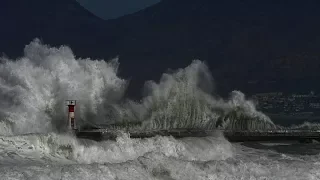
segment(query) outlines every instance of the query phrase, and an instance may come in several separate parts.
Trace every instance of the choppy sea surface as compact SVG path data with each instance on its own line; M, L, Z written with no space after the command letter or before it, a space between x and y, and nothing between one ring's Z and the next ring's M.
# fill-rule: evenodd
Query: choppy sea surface
M198 138L191 137L179 139L168 137L159 136L143 139L131 139L125 134L112 141L107 140L100 142L75 138L69 135L52 134L0 137L0 169L1 179L30 179L69 180L73 179L86 180L171 180L211 180L252 179L266 180L270 179L305 180L313 180L320 179L320 144L299 144L294 142L268 143L230 143L222 135Z
M319 145L315 143L306 145L289 142L273 143L229 143L219 132L209 137L198 138L194 137L178 139L160 136L143 139L131 139L124 132L115 141L107 140L99 142L76 138L71 135L65 134L67 125L67 111L65 100L77 100L75 116L77 126L98 125L141 123L137 130L189 128L203 128L213 130L218 128L231 129L272 129L277 127L271 119L255 109L255 103L239 91L233 91L227 99L220 98L215 92L214 80L206 64L199 60L195 60L187 67L164 73L158 81L147 81L143 90L143 98L138 101L131 100L125 96L129 81L118 76L119 63L117 59L108 61L78 58L68 46L52 47L43 44L38 40L34 40L24 48L24 56L17 59L0 58L0 180L229 180L233 179L248 180L260 179L305 180L320 179L320 170ZM148 65L136 65L140 70Z

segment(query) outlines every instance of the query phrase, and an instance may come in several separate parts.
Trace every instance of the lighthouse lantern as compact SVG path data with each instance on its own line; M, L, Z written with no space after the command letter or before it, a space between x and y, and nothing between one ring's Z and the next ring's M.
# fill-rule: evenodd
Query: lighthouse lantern
M68 129L71 130L76 130L75 117L75 112L76 100L68 100L66 101L68 108Z

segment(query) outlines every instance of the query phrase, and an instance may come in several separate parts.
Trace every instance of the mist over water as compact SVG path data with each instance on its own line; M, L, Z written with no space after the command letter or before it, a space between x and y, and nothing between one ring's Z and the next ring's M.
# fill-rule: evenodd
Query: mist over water
M190 180L201 179L205 180L236 179L300 179L320 179L320 155L306 156L283 154L267 150L250 148L239 144L230 144L218 130L210 136L201 138L191 137L179 139L168 137L159 136L141 139L131 139L127 133L121 133L115 141L107 140L99 142L83 139L79 139L69 134L65 134L67 110L65 99L77 99L76 114L76 125L88 125L103 126L114 123L126 126L133 122L141 122L136 128L142 130L180 128L193 128L214 129L218 128L235 129L258 129L277 128L267 116L256 110L253 102L247 99L244 94L238 91L231 92L229 99L221 99L214 92L213 79L207 66L199 60L195 60L187 67L168 73L164 73L158 82L150 81L146 83L144 91L145 96L138 103L124 97L128 81L117 76L117 71L119 64L117 59L108 61L76 58L69 47L63 46L56 48L42 44L39 40L35 40L25 47L24 56L18 59L1 59L0 70L0 173L3 179L36 179L69 180L73 179L98 180L121 179L154 180L173 179Z

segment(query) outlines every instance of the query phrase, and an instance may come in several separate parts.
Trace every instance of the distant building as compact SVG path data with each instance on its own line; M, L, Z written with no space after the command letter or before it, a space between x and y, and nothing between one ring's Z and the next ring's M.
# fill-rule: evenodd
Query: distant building
M252 97L257 103L257 109L267 113L286 114L295 115L307 112L319 112L320 114L320 96L315 94L314 90L307 94L301 94L295 93L289 94L285 94L281 92L260 93L256 94Z

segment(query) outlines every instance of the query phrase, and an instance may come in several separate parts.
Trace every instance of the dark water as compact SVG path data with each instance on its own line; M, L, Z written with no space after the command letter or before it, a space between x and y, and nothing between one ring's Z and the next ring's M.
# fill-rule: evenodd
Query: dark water
M295 141L284 141L282 142L245 142L241 144L244 145L244 146L257 149L265 150L269 150L284 154L299 155L316 155L320 153L320 143L316 141L314 141L311 143L299 143Z

